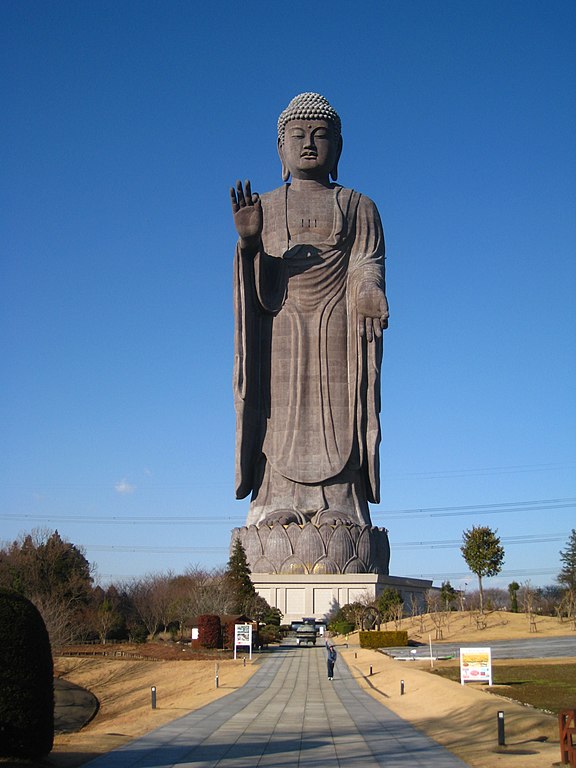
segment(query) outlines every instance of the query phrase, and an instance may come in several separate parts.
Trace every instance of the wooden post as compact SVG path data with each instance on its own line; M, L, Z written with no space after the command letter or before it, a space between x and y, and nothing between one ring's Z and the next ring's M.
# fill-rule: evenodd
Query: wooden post
M558 715L560 741L561 759L562 763L576 768L576 709L562 711Z

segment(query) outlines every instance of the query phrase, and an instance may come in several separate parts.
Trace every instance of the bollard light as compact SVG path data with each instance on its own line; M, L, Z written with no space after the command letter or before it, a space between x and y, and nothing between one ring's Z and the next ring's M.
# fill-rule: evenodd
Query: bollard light
M499 710L497 714L498 718L498 746L505 746L505 727L504 712Z
M152 686L151 689L151 707L152 709L156 709L156 686Z
M400 682L400 694L403 695L404 695L404 682L403 678Z

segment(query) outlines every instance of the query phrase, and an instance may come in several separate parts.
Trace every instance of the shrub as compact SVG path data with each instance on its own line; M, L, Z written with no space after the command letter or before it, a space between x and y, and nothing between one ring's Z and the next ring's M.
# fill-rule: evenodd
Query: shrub
M276 643L281 641L281 636L280 627L275 624L268 624L258 632L261 640L262 644L267 645L270 643Z
M41 758L52 750L54 731L54 701L53 664L50 643L45 624L39 612L31 602L21 595L10 590L0 589L0 757Z
M385 647L408 646L408 632L404 630L400 631L364 631L359 633L360 646L363 648L380 648Z
M331 630L339 635L345 635L353 632L355 628L355 624L345 619L341 619L343 620L333 622L331 625Z
M235 626L236 626L234 621L230 621L222 626L222 647L226 649L234 649L235 633Z
M332 632L342 635L347 634L354 631L356 627L354 620L347 609L348 605L344 608L340 607L332 611L329 617L328 625L328 629Z
M148 637L148 633L146 627L142 624L137 624L132 627L129 634L129 638L131 642L138 644L143 644L147 642Z
M218 615L205 614L198 617L198 625L199 643L202 647L209 648L222 648L222 635L220 619Z

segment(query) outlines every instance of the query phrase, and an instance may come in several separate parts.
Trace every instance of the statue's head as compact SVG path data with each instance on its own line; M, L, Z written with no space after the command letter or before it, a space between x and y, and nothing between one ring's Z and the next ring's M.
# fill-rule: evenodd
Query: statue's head
M291 177L327 181L331 178L336 181L338 163L342 149L341 122L339 115L325 98L319 94L308 92L296 96L278 118L278 149L282 164L282 176L285 182Z

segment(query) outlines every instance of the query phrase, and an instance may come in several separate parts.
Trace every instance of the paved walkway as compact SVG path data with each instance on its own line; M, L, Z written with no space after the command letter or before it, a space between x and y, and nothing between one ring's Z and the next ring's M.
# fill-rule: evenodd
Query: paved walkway
M263 659L262 666L241 689L90 762L90 768L270 768L412 768L466 768L466 764L392 713L360 688L343 661L337 663L335 681L327 681L324 648L302 648L282 647Z

